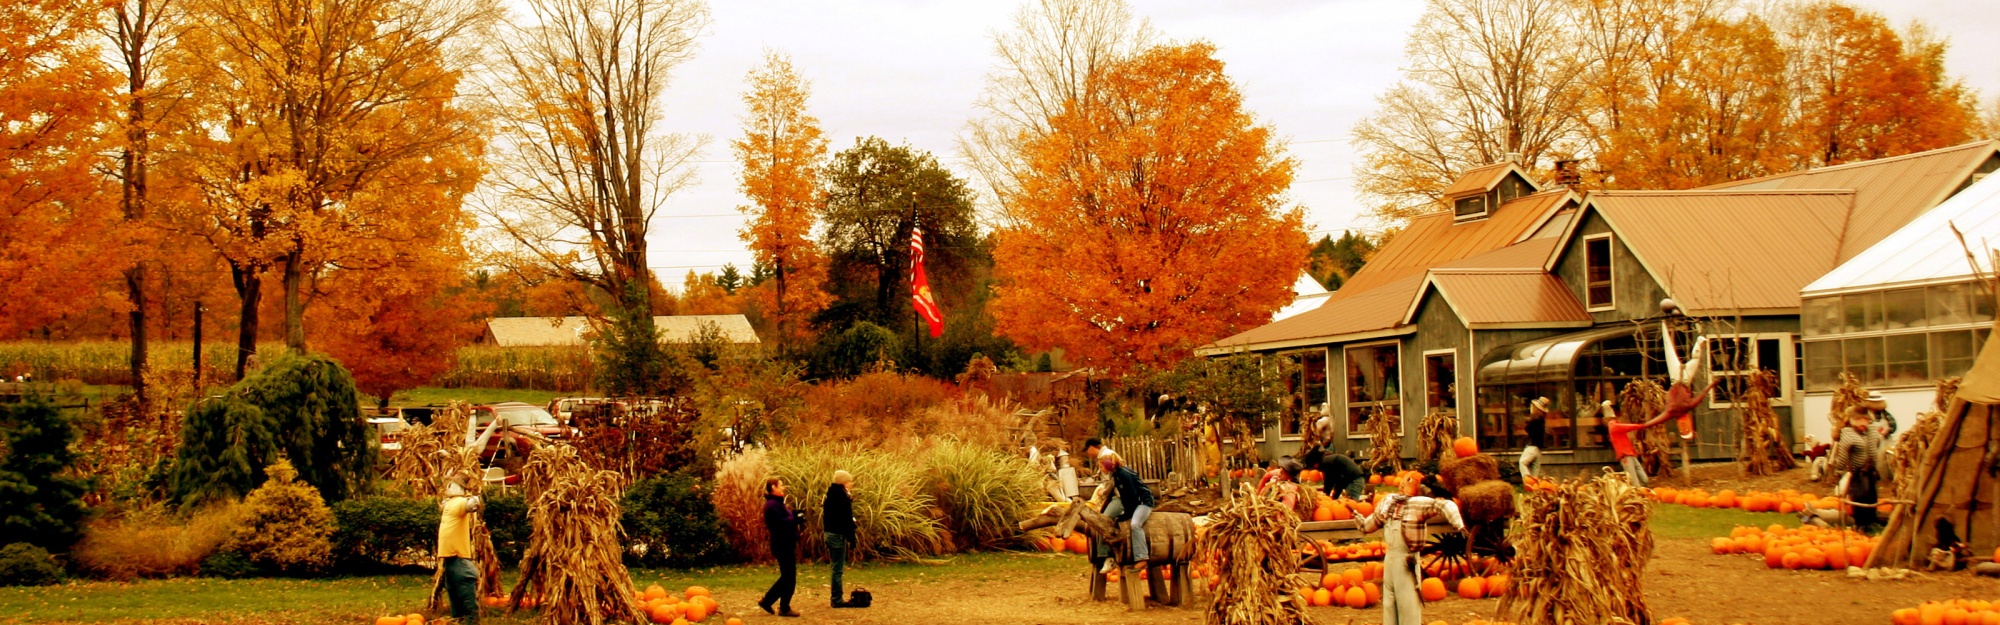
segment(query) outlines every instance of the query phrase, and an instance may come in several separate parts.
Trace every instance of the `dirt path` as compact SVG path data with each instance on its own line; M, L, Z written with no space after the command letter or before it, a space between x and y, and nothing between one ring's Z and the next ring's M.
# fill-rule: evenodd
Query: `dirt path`
M1647 576L1647 601L1657 617L1685 616L1698 625L1745 623L1760 625L1881 625L1892 610L1928 600L1959 598L2000 599L2000 582L1964 574L1929 576L1921 581L1867 582L1824 571L1773 571L1752 556L1717 556L1709 553L1704 540L1666 538L1659 543ZM1019 573L977 580L943 578L924 574L870 584L877 595L877 606L866 610L832 610L826 607L826 588L801 588L797 606L806 616L800 619L776 619L755 610L756 594L738 591L721 597L726 605L745 606L749 613L737 612L747 623L836 623L840 624L909 623L1162 624L1202 622L1208 594L1198 591L1199 607L1185 609L1153 608L1142 614L1129 613L1116 601L1088 602L1086 572L1080 561L1074 573L1048 574ZM1499 601L1452 599L1426 606L1425 621L1442 620L1455 624L1474 619L1492 619ZM1323 625L1380 622L1378 609L1312 608L1312 615Z

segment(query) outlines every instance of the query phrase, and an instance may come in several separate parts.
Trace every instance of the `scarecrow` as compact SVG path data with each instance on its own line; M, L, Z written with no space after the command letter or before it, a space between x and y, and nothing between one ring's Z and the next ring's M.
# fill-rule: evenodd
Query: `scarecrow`
M1413 479L1401 481L1401 492L1387 497L1372 515L1358 520L1356 528L1365 534L1381 530L1384 534L1385 549L1382 595L1383 625L1419 625L1422 621L1418 586L1421 576L1419 552L1429 542L1428 523L1432 518L1441 517L1460 532L1466 529L1456 504L1448 499L1440 499L1419 495L1424 489L1423 482Z

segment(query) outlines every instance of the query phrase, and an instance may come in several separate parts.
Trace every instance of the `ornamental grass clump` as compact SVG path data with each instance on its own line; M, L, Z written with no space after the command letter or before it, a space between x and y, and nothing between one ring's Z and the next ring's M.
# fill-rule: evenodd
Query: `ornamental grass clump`
M1278 500L1275 488L1261 495L1246 483L1230 503L1210 516L1209 524L1196 540L1196 560L1213 562L1219 578L1205 621L1210 625L1283 625L1315 623L1305 610L1309 602L1300 593L1312 590L1313 583L1300 570L1297 552L1309 544L1296 531L1301 519Z
M1639 625L1652 623L1644 602L1641 581L1655 543L1647 524L1652 504L1642 490L1631 485L1622 474L1607 474L1591 479L1574 479L1553 484L1549 490L1528 493L1523 500L1513 539L1518 552L1512 563L1514 591L1502 599L1500 610L1521 625L1564 625L1572 623L1610 623L1622 620Z
M769 453L762 449L751 449L724 459L718 466L711 495L715 510L722 523L732 552L744 560L755 562L768 562L772 560L768 542L768 533L762 519L764 481L770 473Z
M800 546L801 557L816 559L826 555L820 511L834 470L846 470L855 477L850 489L857 528L857 545L849 552L850 561L917 561L953 551L944 525L931 514L935 503L923 464L912 462L905 455L843 447L794 446L773 451L769 456L770 472L786 481L789 505L803 512L806 521Z
M200 563L228 543L241 515L241 503L223 503L183 512L186 518L177 518L162 504L138 509L121 517L97 520L86 527L83 538L69 555L77 568L95 578L120 581L141 578L191 576L200 573Z
M521 576L511 594L510 605L519 606L528 592L534 592L541 607L540 622L552 624L622 622L645 622L630 575L623 562L623 545L619 527L623 479L617 472L592 468L581 460L572 446L544 445L532 452L522 474L530 498L531 544L521 564Z
M1026 535L1018 529L1018 521L1031 515L1030 509L1048 496L1042 489L1044 477L1023 459L947 438L933 445L926 455L926 478L938 508L944 513L945 523L958 545L994 549L1025 545Z

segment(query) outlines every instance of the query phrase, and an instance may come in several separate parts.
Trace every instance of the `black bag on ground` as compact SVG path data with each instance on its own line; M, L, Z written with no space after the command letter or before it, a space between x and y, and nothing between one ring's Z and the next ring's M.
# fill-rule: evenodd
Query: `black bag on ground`
M864 588L857 587L851 592L844 607L857 608L864 608L872 606L872 593Z

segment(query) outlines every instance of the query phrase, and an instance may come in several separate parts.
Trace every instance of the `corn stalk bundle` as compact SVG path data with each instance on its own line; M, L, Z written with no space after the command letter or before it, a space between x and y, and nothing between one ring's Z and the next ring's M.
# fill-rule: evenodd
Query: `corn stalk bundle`
M646 622L646 617L639 611L631 578L622 561L623 544L619 522L623 479L616 471L594 469L581 460L574 448L566 445L546 445L535 448L523 470L524 483L531 484L529 514L532 532L529 547L521 565L521 577L512 592L510 605L517 606L531 587L540 594L542 623L599 625L609 622Z
M1770 407L1769 392L1777 383L1775 371L1760 370L1751 374L1742 399L1745 403L1741 416L1741 445L1739 451L1739 460L1748 475L1770 475L1794 468L1797 464L1780 434L1778 417Z
M1666 409L1666 391L1656 383L1646 379L1635 379L1627 384L1619 397L1619 418L1626 423L1640 423L1656 417ZM1671 475L1673 471L1671 453L1674 435L1668 432L1669 426L1657 426L1634 433L1635 449L1647 473L1654 476Z
M1433 412L1424 417L1419 425L1419 454L1415 462L1419 465L1434 461L1442 462L1445 454L1453 449L1453 443L1458 435L1459 423L1455 414L1448 412Z
M1402 467L1400 455L1400 416L1378 409L1374 410L1368 424L1371 442L1369 470L1378 473L1385 467L1392 471L1400 471Z
M413 494L420 497L435 498L442 494L445 478L455 471L463 471L472 476L479 475L479 449L469 447L466 441L470 409L466 404L454 402L446 408L436 412L430 425L413 425L397 433L402 446L388 472L390 478L405 485Z
M1248 484L1242 485L1231 503L1209 516L1210 522L1196 540L1196 559L1214 562L1220 579L1205 620L1210 625L1251 625L1310 624L1315 622L1306 612L1307 605L1300 592L1314 585L1300 571L1296 550L1306 544L1297 531L1300 518L1281 504L1271 490L1260 496Z
M1941 426L1952 397L1956 394L1962 378L1952 377L1938 380L1936 394L1932 408L1919 414L1913 427L1900 435L1895 444L1891 463L1894 477L1893 496L1901 499L1914 500L1918 497L1917 482L1920 465Z
M1866 399L1867 391L1854 376L1844 370L1840 375L1841 384L1835 389L1828 415L1829 431L1836 440L1842 428L1846 426L1846 420L1843 416L1848 407L1858 405Z
M1516 589L1502 600L1500 611L1522 625L1561 625L1626 621L1638 625L1648 625L1651 621L1643 599L1641 580L1654 546L1648 523L1651 501L1620 474L1606 474L1590 480L1574 479L1556 484L1551 491L1529 493L1523 501L1515 527L1516 556L1512 562Z

